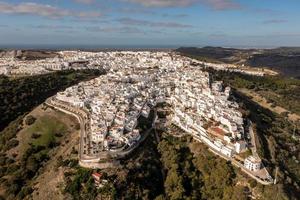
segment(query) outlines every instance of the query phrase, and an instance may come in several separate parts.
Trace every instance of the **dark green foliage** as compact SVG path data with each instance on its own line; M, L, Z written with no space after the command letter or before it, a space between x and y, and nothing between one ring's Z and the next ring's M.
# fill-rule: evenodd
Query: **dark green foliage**
M33 133L31 137L34 139L38 139L37 138L41 137L41 134L35 133Z
M88 169L80 168L82 167L76 167L76 172L72 173L65 173L66 185L64 192L71 194L73 199L76 200L80 200L82 199L87 200L91 200L96 199L97 196L100 196L100 200L102 196L105 199L115 199L115 190L114 186L110 183L109 183L102 188L98 189L95 187L94 180L91 175L93 171Z
M247 199L245 194L243 192L244 188L236 187L235 184L235 172L231 165L224 160L215 156L202 146L201 152L194 157L187 145L189 140L185 139L180 139L169 137L165 137L160 143L158 147L159 151L161 154L161 160L166 171L166 177L164 185L165 187L165 194L167 199L242 199ZM162 198L161 196L157 198Z
M171 199L184 199L188 198L195 199L199 199L201 195L200 190L202 183L200 172L196 169L192 161L193 157L189 149L186 145L186 141L178 141L176 138L169 137L160 141L158 148L161 155L161 161L166 172L166 179L164 184L166 196Z
M222 80L228 85L236 89L245 88L252 90L264 97L270 102L280 106L298 114L300 114L300 104L295 102L300 102L300 80L294 79L275 76L268 76L262 77L240 74L241 73L221 72L222 71L217 72L213 70L209 70L213 76L213 80Z
M9 141L16 137L17 132L20 130L22 123L23 116L21 116L16 119L16 120L11 122L1 133L0 131L0 151L10 149L9 145Z
M79 168L77 172L75 177L74 180L68 180L67 183L65 190L65 192L67 192L71 194L74 198L75 200L75 198L80 196L80 191L82 187L82 183L84 183L88 182L91 178L91 171L83 168Z
M201 189L202 194L204 199L225 199L226 195L228 200L236 189L234 181L236 174L231 164L224 160L214 155L206 150L202 150L199 154L194 161L196 168L202 172L204 185ZM240 196L241 199L247 199L243 196ZM227 193L231 190L232 192Z
M31 189L27 184L38 172L39 168L42 166L43 162L49 159L46 152L45 152L43 147L30 147L24 154L21 161L20 165L17 165L13 163L7 163L7 169L5 173L6 175L10 175L10 178L6 181L8 181L8 184L6 184L6 190L7 194L16 196L20 199L24 198L24 194L25 196L31 193Z
M126 180L121 181L116 184L116 192L117 197L122 197L125 199L153 199L157 196L163 193L163 179L161 171L161 165L157 151L156 146L155 139L152 133L137 150L130 155L130 159L122 161L123 166L126 173Z
M77 71L70 70L66 71L61 71L53 73L42 75L21 78L13 79L4 76L0 76L0 103L1 101L0 110L1 115L0 120L0 131L4 129L8 124L11 121L15 119L19 116L25 113L30 111L31 109L45 101L48 97L52 96L60 90L64 89L83 80L89 79L104 73L104 71L94 70L87 70Z
M5 183L1 184L1 187L6 186L5 190L7 194L6 197L10 196L10 198L19 199L23 199L25 194L25 196L29 194L31 190L30 185L31 180L37 175L39 174L39 170L45 163L49 158L48 154L49 150L49 146L31 145L23 154L18 164L14 159L6 157L5 153L0 153L0 161L1 165L0 172L0 177L8 177ZM22 122L21 118L9 124L7 128L3 130L0 136L1 140L5 142L4 148L1 150L5 150L9 147L17 146L18 142L16 139L10 138L14 136L18 130L18 128Z

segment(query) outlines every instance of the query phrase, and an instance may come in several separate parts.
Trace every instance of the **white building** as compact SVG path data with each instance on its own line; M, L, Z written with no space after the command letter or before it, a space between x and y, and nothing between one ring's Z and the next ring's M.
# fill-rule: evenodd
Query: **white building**
M244 141L239 141L234 144L235 148L235 151L238 153L244 152L247 148L246 142Z
M244 162L244 164L245 168L249 169L251 171L256 171L260 170L261 166L261 159L257 158L253 156L250 156L246 158Z

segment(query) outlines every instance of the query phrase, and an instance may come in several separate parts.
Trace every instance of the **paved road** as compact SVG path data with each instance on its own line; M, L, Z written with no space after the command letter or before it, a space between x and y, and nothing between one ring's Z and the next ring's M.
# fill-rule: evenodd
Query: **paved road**
M88 137L87 136L86 133L86 129L85 118L88 116L83 117L83 115L86 115L86 113L75 108L67 106L68 105L62 104L52 98L48 98L45 103L50 106L67 114L74 116L78 121L80 125L80 135L79 154L79 160L84 161L91 161L97 159L97 157L92 155L86 155L83 153L84 149L83 150L84 142L84 138Z

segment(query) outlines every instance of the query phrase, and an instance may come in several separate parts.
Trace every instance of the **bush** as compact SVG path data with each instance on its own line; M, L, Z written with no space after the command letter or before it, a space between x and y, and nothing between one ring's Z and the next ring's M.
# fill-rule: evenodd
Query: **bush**
M36 139L40 137L41 135L42 134L34 133L33 133L31 137L31 138Z
M5 149L8 150L17 146L18 146L19 142L19 141L15 139L12 139L8 141L6 145Z
M25 124L28 125L28 126L33 124L36 120L36 118L31 115L27 116L25 120Z
M6 161L6 156L5 155L1 155L0 158L0 166L1 166L5 165Z
M34 190L30 187L26 186L22 188L18 195L18 196L20 199L24 199L27 195L30 195L33 191Z
M251 179L249 183L250 183L250 186L251 188L255 188L257 185L257 181L253 179Z
M80 124L77 123L75 126L76 131L77 130L80 130Z
M64 135L60 132L58 132L54 134L56 138L57 137L62 137Z

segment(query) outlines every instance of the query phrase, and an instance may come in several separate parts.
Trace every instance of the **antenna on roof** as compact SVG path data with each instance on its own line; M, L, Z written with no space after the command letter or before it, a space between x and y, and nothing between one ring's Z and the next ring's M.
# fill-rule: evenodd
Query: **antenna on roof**
M278 170L278 166L276 166L275 176L274 181L274 185L277 184L277 180Z
M297 126L298 125L294 123L293 133L292 137L293 139L297 139L297 137L295 135L296 130Z

